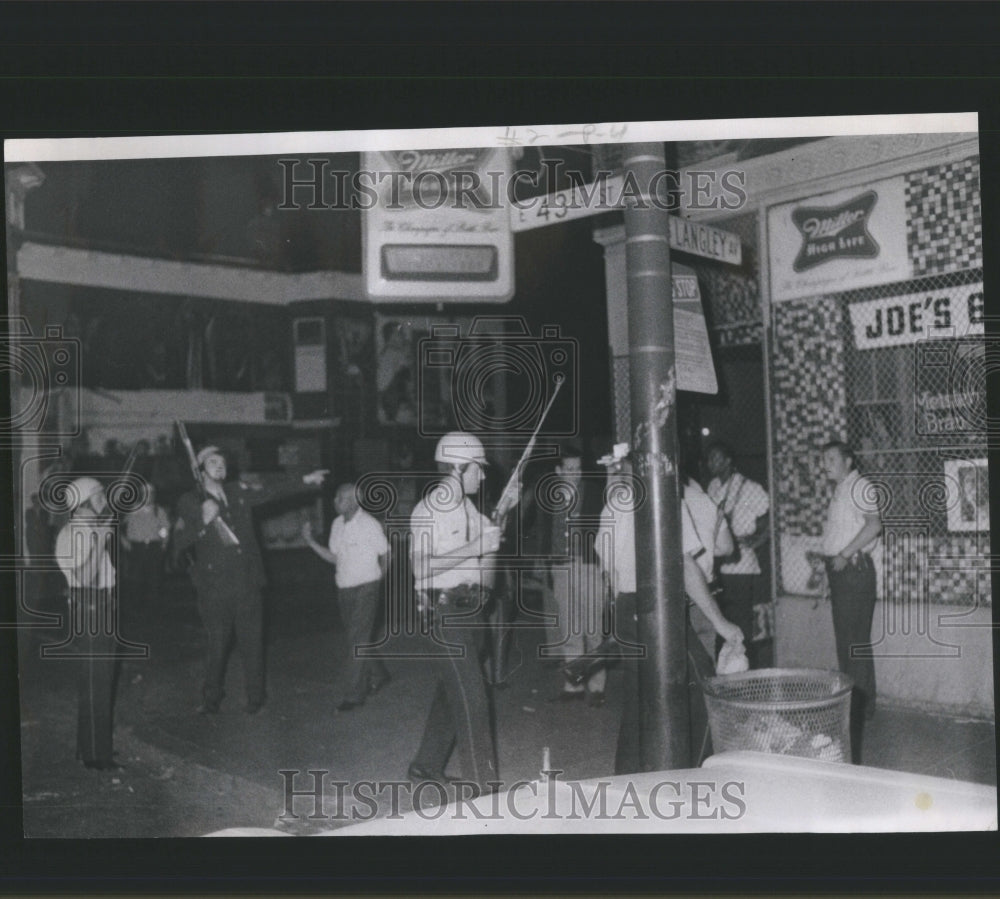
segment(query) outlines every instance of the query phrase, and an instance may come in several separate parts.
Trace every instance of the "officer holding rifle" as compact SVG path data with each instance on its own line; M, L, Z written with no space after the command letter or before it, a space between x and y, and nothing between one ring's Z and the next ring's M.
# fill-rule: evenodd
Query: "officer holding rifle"
M261 555L254 531L252 513L253 507L301 491L303 484L315 486L322 483L326 470L318 470L296 480L295 485L273 485L269 489L244 481L226 484L227 462L219 447L206 446L195 456L181 424L177 425L189 454L198 490L183 495L179 500L174 539L178 552L194 547L194 559L190 572L197 594L199 612L206 630L208 653L201 712L218 713L224 694L223 687L227 650L234 630L243 666L246 694L245 712L256 714L265 702L262 628L263 604L261 590L266 580Z
M471 499L481 487L487 462L482 442L472 434L456 431L444 435L436 446L435 459L444 477L417 504L411 516L411 554L418 608L429 620L429 650L437 681L421 744L407 774L413 782L448 783L444 771L453 748L457 751L463 779L485 792L497 778L497 764L488 695L482 665L487 623L487 607L493 585L495 556L500 547L501 530L476 508Z
M420 746L407 774L413 782L448 783L445 769L453 749L457 750L464 782L473 784L477 793L498 789L495 739L482 661L489 624L488 610L496 574L496 561L507 516L519 502L523 470L563 382L560 378L490 518L479 512L470 498L480 491L487 462L482 442L473 434L457 430L443 435L436 446L435 459L443 476L418 503L411 516L411 559L418 608L428 622L429 650L436 668L437 685Z

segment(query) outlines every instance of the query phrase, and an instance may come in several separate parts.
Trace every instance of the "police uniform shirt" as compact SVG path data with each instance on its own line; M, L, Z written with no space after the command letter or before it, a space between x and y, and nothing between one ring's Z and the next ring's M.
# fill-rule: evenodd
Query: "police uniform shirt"
M338 588L345 589L380 580L382 574L378 559L388 552L389 547L382 527L376 519L363 509L358 508L349 520L339 515L332 524L328 542L328 549L337 556L335 579Z
M416 590L441 590L465 584L478 585L481 581L481 565L477 557L462 560L455 567L448 569L438 568L432 557L442 555L482 536L483 530L491 525L489 519L478 511L467 496L456 502L455 494L457 487L449 483L438 486L417 504L411 517L412 549L430 557L431 577L425 580L415 579Z
M865 514L878 514L878 508L871 483L854 468L849 474L836 485L828 510L823 535L822 550L825 555L832 556L837 555L851 543L865 525ZM879 538L877 536L861 550L869 554L877 545Z
M59 532L55 546L56 559L70 588L89 587L78 580L76 569L86 559L95 541L97 546L97 582L93 586L98 589L109 589L115 586L116 580L115 570L106 547L108 538L113 530L106 525L97 525L84 519L71 519Z

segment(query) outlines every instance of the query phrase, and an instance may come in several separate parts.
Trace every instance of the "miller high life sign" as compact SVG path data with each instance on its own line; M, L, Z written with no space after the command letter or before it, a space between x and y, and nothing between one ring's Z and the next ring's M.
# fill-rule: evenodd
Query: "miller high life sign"
M803 243L793 265L794 272L801 272L839 258L875 258L879 252L879 246L867 229L867 224L878 199L876 192L869 190L843 204L833 207L821 207L803 206L792 211L792 219L802 235Z
M857 186L776 206L768 210L769 269L772 301L809 297L910 279L913 271L906 244L907 226L904 177L900 176L869 184Z

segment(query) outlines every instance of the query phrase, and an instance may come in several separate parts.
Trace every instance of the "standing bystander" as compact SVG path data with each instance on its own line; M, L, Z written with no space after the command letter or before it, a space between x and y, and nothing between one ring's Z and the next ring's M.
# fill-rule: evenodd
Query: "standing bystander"
M596 547L602 566L610 581L615 603L615 648L624 660L624 705L615 759L615 774L643 771L640 749L641 708L640 685L640 665L652 664L639 640L636 594L635 500L640 491L633 476L628 444L617 444L612 454L598 461L608 466L607 500L602 517L602 527L597 536ZM681 513L684 586L689 599L697 605L724 641L742 644L742 633L739 627L724 617L709 590L707 581L696 559L708 551L700 542L689 511L682 502ZM714 673L713 662L689 624L685 622L691 714L690 724L692 764L698 766L710 751L710 738L705 707L699 680Z
M342 698L337 707L339 711L348 711L364 703L367 695L376 693L391 680L390 675L380 657L361 654L371 651L372 633L382 597L389 547L381 524L358 504L354 483L344 483L337 488L334 504L337 515L331 526L327 548L315 542L308 522L302 529L303 537L316 554L336 567L335 578L341 619L347 632L349 659Z
M538 511L536 522L541 552L546 558L547 569L546 599L551 598L554 625L548 629L549 652L559 652L565 664L596 648L602 642L605 582L593 551L593 540L581 524L584 515L589 511L597 522L600 509L600 499L593 507L583 474L581 450L571 445L564 445L555 468L555 478L545 478L536 487L534 503ZM577 684L564 677L561 688L553 698L554 702L586 698L589 706L603 705L606 671L602 666L589 675L585 683Z
M707 487L708 495L720 508L736 541L734 552L727 558L720 560L719 571L723 590L719 604L725 616L740 626L748 651L752 646L755 627L754 606L768 603L769 598L756 551L769 539L770 500L764 488L735 469L732 450L726 444L716 443L707 449L706 463L712 478ZM721 650L721 641L717 640L716 651Z

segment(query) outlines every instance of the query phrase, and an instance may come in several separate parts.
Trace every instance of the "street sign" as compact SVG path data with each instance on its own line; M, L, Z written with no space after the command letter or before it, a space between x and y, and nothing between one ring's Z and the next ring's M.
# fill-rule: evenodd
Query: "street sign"
M587 185L579 185L547 195L519 201L511 206L511 230L515 233L574 220L624 208L623 199L624 178L616 175ZM718 228L672 215L669 219L669 241L671 249L735 265L742 264L741 243L738 235Z

